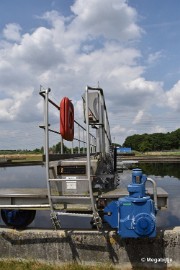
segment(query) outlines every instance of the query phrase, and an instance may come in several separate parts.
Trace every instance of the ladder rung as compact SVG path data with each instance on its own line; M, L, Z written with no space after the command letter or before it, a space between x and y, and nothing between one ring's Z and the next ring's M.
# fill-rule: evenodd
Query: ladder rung
M75 181L89 181L89 179L63 179L65 178L61 179L60 178L58 179L49 179L49 181L58 181L56 182L63 181L72 181L70 180Z
M35 205L31 204L33 205L28 204L24 205L25 204L20 204L16 205L15 203L15 205L11 204L12 205L3 205L3 208L8 209L20 209L18 210L23 209L29 209L27 210L36 209L50 209L50 204L33 204Z
M55 195L51 195L50 198L55 199L91 199L91 197L89 196L81 196L77 195L73 196L62 196L58 195L60 196Z
M57 212L56 210L56 214L59 215L73 216L88 217L93 217L93 214L89 214L79 213L63 212Z
M50 197L52 204L58 203L61 204L59 203L75 204L89 204L87 205L91 204L91 198L86 196L87 197L83 196L52 196Z

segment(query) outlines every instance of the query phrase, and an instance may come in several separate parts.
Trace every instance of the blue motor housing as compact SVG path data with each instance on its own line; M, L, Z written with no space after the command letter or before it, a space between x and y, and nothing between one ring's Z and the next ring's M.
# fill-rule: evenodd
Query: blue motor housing
M141 169L134 169L132 175L132 184L128 185L129 196L123 198L119 198L118 201L113 201L105 207L104 212L104 220L109 223L112 228L116 228L119 235L123 238L127 238L150 237L156 237L156 221L155 217L156 211L154 204L154 202L150 197L145 194L145 184L147 177L143 175Z

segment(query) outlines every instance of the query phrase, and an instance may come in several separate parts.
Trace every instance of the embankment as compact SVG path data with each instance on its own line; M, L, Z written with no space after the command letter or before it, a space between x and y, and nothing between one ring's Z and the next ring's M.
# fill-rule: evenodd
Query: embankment
M147 155L141 156L126 156L128 155L120 156L118 155L117 159L122 161L125 160L130 160L134 161L135 160L139 162L140 163L180 163L180 156L166 155L153 155L145 156Z
M166 269L180 266L180 227L177 227L172 230L159 231L156 238L146 239L121 239L114 231L108 232L86 231L61 230L57 231L47 230L30 229L22 231L18 231L5 228L0 228L0 259L14 259L39 260L51 263L68 263L75 262L83 264L112 264L115 266L128 269L137 269L138 266L148 267L150 269Z

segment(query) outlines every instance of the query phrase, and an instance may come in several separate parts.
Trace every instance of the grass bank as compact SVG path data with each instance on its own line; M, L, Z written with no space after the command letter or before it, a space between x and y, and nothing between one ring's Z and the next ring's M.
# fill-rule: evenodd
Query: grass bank
M120 266L115 268L116 267L110 266L104 266L100 265L90 266L85 266L76 264L56 265L44 264L44 263L28 261L16 261L12 260L8 261L4 260L0 260L0 270L113 270L117 269L122 270L120 269L128 270L133 269L135 268L124 268ZM163 270L163 269L170 270L180 270L180 267L167 267L167 266L164 268L160 268ZM146 270L151 268L141 267L136 267L135 269L138 270Z
M114 270L115 268L111 266L97 266L99 265L93 266L86 266L75 264L58 265L54 265L37 262L25 261L4 260L0 260L0 270Z
M180 150L176 150L178 151L153 151L141 153L142 152L136 152L135 150L135 156L180 156Z
M42 154L6 154L4 155L0 155L0 159L5 160L10 160L14 162L29 161L42 161Z

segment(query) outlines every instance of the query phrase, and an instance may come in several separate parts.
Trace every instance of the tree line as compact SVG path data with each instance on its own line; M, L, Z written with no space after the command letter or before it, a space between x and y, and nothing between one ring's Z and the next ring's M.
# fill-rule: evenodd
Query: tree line
M127 137L123 145L125 147L130 147L134 150L142 152L151 151L155 151L172 150L179 149L180 147L180 128L172 132L164 133L158 133L148 134L146 133L141 135L137 134L130 136Z
M15 154L43 154L44 152L44 148L43 146L40 148L36 148L32 150L24 149L0 149L0 155ZM49 152L52 154L57 153L61 153L61 144L60 142L50 147L49 148ZM86 147L84 150L81 146L79 150L77 146L73 148L73 153L78 153L80 150L80 153L86 152ZM64 145L64 142L63 144L63 153L71 153L71 149Z
M4 155L19 154L42 154L44 152L44 148L42 147L40 148L36 148L32 150L24 149L0 149L0 155Z

